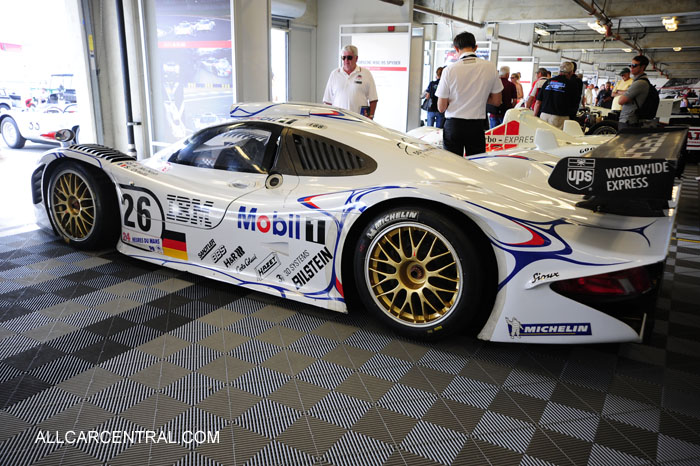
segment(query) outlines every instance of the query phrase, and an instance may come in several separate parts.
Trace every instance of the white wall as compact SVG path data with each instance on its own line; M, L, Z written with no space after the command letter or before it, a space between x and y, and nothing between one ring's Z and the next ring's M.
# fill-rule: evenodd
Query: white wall
M236 96L238 102L270 101L270 0L233 0L234 10L233 14L234 28L234 40L232 44L234 51L234 65Z
M318 4L317 16L318 20L317 37L317 81L315 101L321 102L330 71L339 66L340 47L339 32L339 25L344 24L394 23L412 23L412 2L408 1L401 7L376 0L320 0ZM362 49L357 52L362 57Z

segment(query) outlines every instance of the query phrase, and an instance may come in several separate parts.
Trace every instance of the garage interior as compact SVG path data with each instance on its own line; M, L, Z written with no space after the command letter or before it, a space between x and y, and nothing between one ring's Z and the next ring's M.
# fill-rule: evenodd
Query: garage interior
M700 463L700 203L698 159L690 157L683 173L681 196L652 333L647 342L593 345L539 345L484 342L466 333L433 344L397 336L362 309L339 314L134 260L113 250L90 253L76 250L32 223L30 177L36 161L49 146L29 142L24 149L9 149L0 141L0 424L0 465L150 464L237 464L430 465L434 464L561 465L692 465ZM647 2L620 0L601 2L539 0L527 6L509 0L495 5L484 0L358 1L325 0L287 1L231 0L233 101L268 101L273 99L270 28L281 24L287 31L287 100L320 102L328 72L337 65L338 31L346 24L410 23L415 31L411 43L410 95L418 96L431 76L436 44L465 29L497 44L499 56L537 55L542 63L573 59L585 70L613 79L640 49L653 60L655 70L648 75L657 82L700 77L700 14L695 1ZM153 105L156 84L149 82L147 2L132 0L109 2L65 0L69 22L88 17L94 49L85 35L76 72L78 94L84 96L89 117L82 134L85 141L100 143L146 159L169 141L158 136ZM148 429L167 432L179 440L183 431L219 432L218 443L119 442L68 445L50 441L65 431L136 431ZM121 65L116 4L124 8L127 67ZM407 98L406 129L420 125L419 99ZM612 27L613 37L605 38L586 24L595 20ZM667 32L660 18L677 17L678 31ZM129 105L125 105L124 69L131 78ZM274 14L297 11L294 18Z

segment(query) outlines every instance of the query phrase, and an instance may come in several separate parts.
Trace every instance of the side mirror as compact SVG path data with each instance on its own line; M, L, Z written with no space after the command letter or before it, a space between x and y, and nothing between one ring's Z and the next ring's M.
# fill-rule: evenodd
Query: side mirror
M41 137L52 139L56 141L61 143L61 146L66 147L70 145L75 142L76 135L72 130L68 129L62 129L55 132L41 134Z

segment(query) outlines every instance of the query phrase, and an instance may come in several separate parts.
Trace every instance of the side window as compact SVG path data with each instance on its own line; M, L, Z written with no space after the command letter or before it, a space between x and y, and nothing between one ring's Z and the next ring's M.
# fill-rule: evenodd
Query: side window
M265 159L272 136L272 131L266 129L241 126L227 126L215 128L199 133L193 136L186 146L177 152L170 158L170 162L190 166L240 172L257 173L267 173Z

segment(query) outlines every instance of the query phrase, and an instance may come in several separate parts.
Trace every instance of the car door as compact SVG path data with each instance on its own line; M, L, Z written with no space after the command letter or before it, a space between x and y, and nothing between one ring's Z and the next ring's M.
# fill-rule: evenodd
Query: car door
M196 134L166 158L152 160L143 164L136 162L123 162L119 166L125 169L115 173L119 187L122 221L122 243L144 250L164 255L166 260L200 265L207 268L228 270L232 264L231 254L236 248L230 242L228 211L232 202L239 197L264 187L278 147L277 140L282 128L278 125L259 123L237 123L208 128Z

